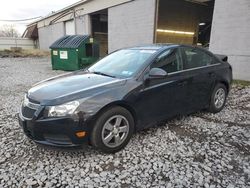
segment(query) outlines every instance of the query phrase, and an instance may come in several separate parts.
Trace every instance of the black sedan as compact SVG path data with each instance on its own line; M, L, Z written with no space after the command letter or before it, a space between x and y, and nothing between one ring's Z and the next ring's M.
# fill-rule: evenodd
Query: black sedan
M222 110L225 104L232 80L232 69L227 60L227 56L217 56L206 50L195 47L180 45L150 45L123 49L115 52L102 59L88 69L82 70L52 78L41 82L37 84L26 93L19 115L19 121L26 135L37 143L58 146L78 146L85 142L89 143L96 148L104 152L111 153L119 151L126 146L135 131L141 130L173 117L192 113L206 108L209 112L216 113Z

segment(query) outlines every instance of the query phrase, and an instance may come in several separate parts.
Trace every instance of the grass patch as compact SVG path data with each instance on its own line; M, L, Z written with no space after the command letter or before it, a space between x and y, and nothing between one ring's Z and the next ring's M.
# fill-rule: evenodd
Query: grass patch
M6 58L4 57L8 58L11 57L15 58L16 57L24 57L22 58L27 57L48 57L50 56L50 52L37 49L20 49L16 50L1 50L0 53L0 57L2 58Z
M237 80L233 80L233 84L235 85L244 86L250 86L250 81Z

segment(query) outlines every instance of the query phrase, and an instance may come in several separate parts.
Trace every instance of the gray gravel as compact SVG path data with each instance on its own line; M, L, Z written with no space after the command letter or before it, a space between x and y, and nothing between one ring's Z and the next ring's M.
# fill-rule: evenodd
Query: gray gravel
M202 112L186 117L175 119L162 126L137 133L125 149L113 155L102 154L89 147L74 149L60 149L36 145L25 136L18 124L16 116L25 92L35 83L46 78L63 73L59 71L52 71L48 59L37 58L11 59L0 59L0 183L0 187L230 187L250 187L250 87L243 88L234 86L229 98L227 106L221 113L213 114Z

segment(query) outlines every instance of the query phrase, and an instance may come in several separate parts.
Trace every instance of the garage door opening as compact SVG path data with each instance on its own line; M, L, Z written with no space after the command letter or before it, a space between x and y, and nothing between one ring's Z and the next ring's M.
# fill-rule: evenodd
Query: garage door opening
M198 45L208 47L209 45L212 21L214 5L214 0L158 0L158 11L156 33L155 38L155 42L160 43L174 43L183 44Z
M100 56L103 57L107 55L108 53L108 12L106 8L105 10L99 11L94 13L89 16L91 16L91 20L92 36L99 42L100 46Z

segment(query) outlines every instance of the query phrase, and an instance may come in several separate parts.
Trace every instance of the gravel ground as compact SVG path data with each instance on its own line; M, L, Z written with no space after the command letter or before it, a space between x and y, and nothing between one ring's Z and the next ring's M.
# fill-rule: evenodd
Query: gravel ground
M161 126L137 133L125 149L113 155L104 154L96 151L87 146L75 149L60 149L36 145L25 136L18 124L16 116L25 92L35 83L43 79L62 73L61 71L52 71L48 59L38 58L11 59L5 58L0 60L0 161L0 187L127 187L250 187L250 87L244 87L234 86L225 109L220 114L213 114L202 112L193 115L172 120Z

